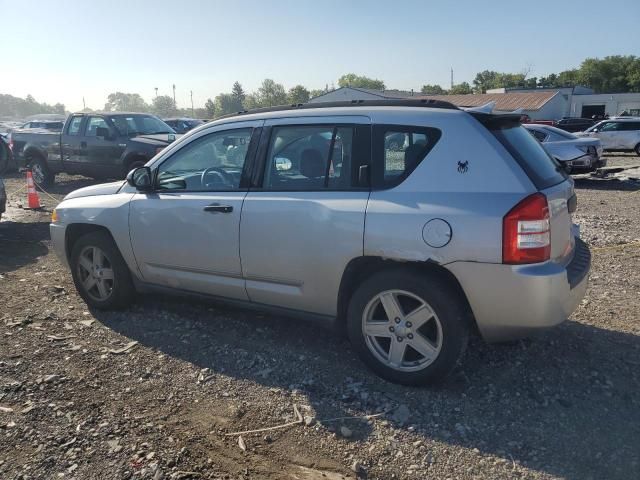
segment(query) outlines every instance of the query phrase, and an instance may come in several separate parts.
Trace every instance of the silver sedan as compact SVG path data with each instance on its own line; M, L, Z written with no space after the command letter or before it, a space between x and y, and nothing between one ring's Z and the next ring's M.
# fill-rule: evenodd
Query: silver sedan
M525 124L524 126L535 138L541 142L550 155L560 162L570 167L571 172L576 173L581 173L593 171L599 168L606 166L606 159L602 157L603 148L599 139L595 138L580 138L573 134L549 125L537 124Z

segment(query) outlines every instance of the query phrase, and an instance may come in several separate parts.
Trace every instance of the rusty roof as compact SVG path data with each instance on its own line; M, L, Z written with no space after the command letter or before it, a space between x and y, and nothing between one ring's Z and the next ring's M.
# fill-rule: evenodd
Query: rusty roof
M484 105L492 101L496 101L495 110L508 111L516 110L521 108L525 110L538 110L559 93L557 90L555 91L527 92L481 94L445 95L430 95L415 97L416 98L428 98L450 102L459 107L475 107Z

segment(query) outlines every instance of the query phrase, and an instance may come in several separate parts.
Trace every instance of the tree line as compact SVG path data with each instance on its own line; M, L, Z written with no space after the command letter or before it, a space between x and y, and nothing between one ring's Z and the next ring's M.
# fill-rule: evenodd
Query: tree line
M477 73L471 85L466 82L455 85L450 90L445 90L439 85L424 84L420 92L429 95L484 93L489 89L522 87L523 88L551 88L572 87L580 85L591 88L597 93L619 93L640 92L640 57L615 55L602 58L586 58L578 68L563 71L539 77L528 77L529 72L509 73L487 70Z
M436 84L424 84L420 93L427 95L486 93L489 89L518 87L529 88L557 88L581 85L592 88L597 93L611 93L640 92L640 57L615 55L602 58L586 58L579 67L540 77L529 77L529 71L512 73L487 70L477 73L472 83L463 82L448 89ZM222 93L206 101L203 108L178 108L173 98L167 95L156 96L149 105L140 94L134 93L115 92L108 95L104 111L128 111L153 113L161 117L181 116L211 119L249 109L305 103L312 98L334 90L335 86L326 85L324 89L311 90L300 84L288 89L271 79L265 79L256 91L247 93L238 81L233 84L230 92ZM26 99L0 94L0 115L21 118L40 113L65 113L65 106L59 103L52 105L37 102L30 94ZM338 79L338 87L351 87L383 90L387 88L384 80L348 73Z
M29 116L44 113L65 115L65 106L59 102L54 105L50 105L46 103L40 103L35 100L33 96L28 95L25 99L6 94L0 94L0 115L12 118L25 118Z

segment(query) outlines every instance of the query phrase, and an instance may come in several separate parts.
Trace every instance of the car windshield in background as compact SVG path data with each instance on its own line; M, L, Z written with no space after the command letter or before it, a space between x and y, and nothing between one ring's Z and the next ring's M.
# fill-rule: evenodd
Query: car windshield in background
M553 141L568 140L574 140L578 137L567 131L551 126L546 126L545 129L546 131L563 138L553 138Z
M566 179L567 175L562 169L557 161L551 157L541 145L525 128L518 125L510 124L512 125L503 125L491 131L495 136L516 160L531 179L537 188L544 189L560 183Z
M137 135L168 134L173 134L176 132L165 123L156 117L148 115L117 115L110 118L120 134L128 136Z

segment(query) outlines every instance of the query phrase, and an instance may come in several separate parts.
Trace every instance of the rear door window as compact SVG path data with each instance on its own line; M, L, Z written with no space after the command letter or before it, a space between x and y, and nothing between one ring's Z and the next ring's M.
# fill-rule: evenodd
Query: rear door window
M514 158L527 174L536 187L541 190L560 183L566 179L567 175L557 161L551 157L541 145L529 134L525 128L515 123L498 125L491 129L492 133Z
M263 188L271 190L317 191L322 190L347 190L352 188L353 149L355 127L350 125L296 125L290 126L274 127L271 136L265 169Z

